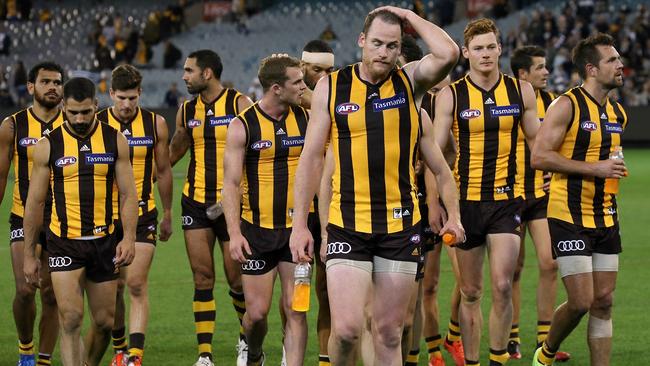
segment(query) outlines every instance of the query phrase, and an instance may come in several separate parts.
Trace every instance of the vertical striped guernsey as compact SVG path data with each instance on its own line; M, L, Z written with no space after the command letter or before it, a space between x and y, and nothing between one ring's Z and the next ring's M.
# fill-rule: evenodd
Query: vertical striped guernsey
M242 184L242 219L252 224L269 229L291 228L293 209L293 195L295 176L299 158L304 144L304 138L307 127L308 113L304 108L297 106L291 106L285 116L278 120L268 116L259 106L257 102L237 117L243 122L246 132L246 142L244 168Z
M472 82L469 75L451 84L454 100L454 115L452 129L458 148L456 163L454 173L458 186L461 200L476 201L495 201L515 198L516 160L516 150L519 125L524 108L518 80L500 73L498 81L490 90L484 90Z
M152 112L138 107L137 112L131 120L126 122L120 122L114 114L111 108L107 108L101 111L97 115L97 119L104 123L108 124L122 133L128 141L130 153L130 159L133 170L137 191L139 212L139 216L149 212L155 208L154 192L153 191L154 184L153 175L155 170L154 155L154 149L157 141L156 124L156 115ZM117 200L114 207L113 211L118 213Z
M54 200L49 230L58 237L71 239L88 236L103 236L113 232L113 201L117 199L117 192L115 188L115 163L118 157L117 142L118 131L106 124L97 122L87 137L81 138L70 131L65 123L45 136L50 141L50 155L49 164L51 171L51 182Z
M590 162L608 159L611 150L615 147L621 145L621 136L627 124L627 115L620 104L608 98L606 104L601 106L583 87L576 87L562 95L570 99L572 106L572 119L567 129L564 140L558 153L569 159ZM548 217L557 219L577 225L589 228L612 227L617 221L617 208L615 195L604 193L605 179L594 177L554 173L551 183L550 195L548 209Z
M543 171L532 169L530 165L531 152L527 143L520 125L517 149L517 167L516 190L517 196L521 196L526 200L541 198L547 194L543 189L544 180L543 179ZM536 90L537 111L537 115L541 124L545 117L545 113L552 101L556 98L555 94L542 90Z
M355 232L382 234L400 232L420 222L420 212L417 204L415 166L421 129L420 115L413 96L413 86L402 68L391 71L386 79L376 84L367 83L359 77L359 65L355 63L329 75L329 112L332 120L331 138L335 162L335 167L329 216L329 223Z
M34 146L40 138L61 125L63 122L63 115L61 111L50 121L46 122L40 120L34 113L31 107L15 113L12 117L14 121L14 149L13 154L14 176L13 202L11 212L23 218L33 163L33 154ZM52 201L48 194L47 202Z
M205 104L199 96L182 104L182 121L191 138L190 159L186 181L183 190L183 195L197 202L211 204L221 200L220 196L223 185L223 157L225 145L227 128L230 122L237 114L237 102L241 94L234 89L224 89L220 95L212 102Z

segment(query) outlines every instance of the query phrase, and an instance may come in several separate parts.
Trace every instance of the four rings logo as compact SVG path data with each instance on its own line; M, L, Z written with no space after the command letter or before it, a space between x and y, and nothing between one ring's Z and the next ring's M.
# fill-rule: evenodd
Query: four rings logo
M345 254L350 253L352 249L350 244L345 242L333 242L327 244L327 250L326 254L328 255L333 254Z
M250 259L244 264L242 264L242 270L246 270L250 271L261 270L265 268L266 262L263 260L250 260Z
M72 262L71 258L67 256L62 256L64 257L50 257L49 260L49 267L52 268L60 268L69 266Z
M193 224L193 218L190 216L182 216L182 226L189 226Z
M584 250L586 246L584 241L582 240L567 240L565 241L559 241L557 244L557 248L560 252L564 252L579 251Z
M20 229L11 230L10 235L10 240L21 239L19 238L24 238L24 231L21 227Z

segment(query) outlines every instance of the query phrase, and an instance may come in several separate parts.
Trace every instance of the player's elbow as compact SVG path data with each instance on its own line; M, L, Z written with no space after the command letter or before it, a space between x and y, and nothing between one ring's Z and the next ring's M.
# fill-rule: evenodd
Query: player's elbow
M536 170L548 170L549 164L548 154L547 154L539 149L533 149L531 156L530 163L532 168Z

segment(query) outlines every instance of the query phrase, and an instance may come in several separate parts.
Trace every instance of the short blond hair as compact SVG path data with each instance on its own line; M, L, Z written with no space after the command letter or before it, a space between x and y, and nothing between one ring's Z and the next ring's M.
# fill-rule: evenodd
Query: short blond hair
M474 20L468 23L463 32L464 38L464 46L467 47L470 41L476 36L490 33L494 33L498 41L500 33L494 21L485 17L480 19Z

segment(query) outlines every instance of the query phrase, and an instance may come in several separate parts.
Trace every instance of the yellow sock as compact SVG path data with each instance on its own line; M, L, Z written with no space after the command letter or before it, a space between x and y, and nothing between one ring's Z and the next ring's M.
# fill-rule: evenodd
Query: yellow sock
M546 342L544 342L543 341L542 350L538 355L538 361L545 365L552 365L554 358L555 358L556 350L551 350L548 346Z
M34 355L34 343L32 339L30 342L24 343L23 342L19 340L19 354L24 355Z
M550 329L551 323L551 321L538 321L537 324L537 344L540 345L545 341Z
M458 341L461 339L460 328L459 323L456 322L452 320L450 320L448 327L448 332L446 338L446 339L449 343Z
M324 355L320 354L319 357L319 366L329 366L331 365L330 360L328 355Z
M202 290L195 289L193 308L199 355L203 357L211 357L212 353L212 340L215 326L216 310L216 304L213 296L212 289Z
M518 324L512 324L511 331L509 337L509 341L513 341L520 344L521 342L519 335L519 328Z
M407 356L404 366L417 366L419 359L419 349L415 349L417 350L411 350Z
M507 349L499 350L490 349L489 359L490 361L490 366L501 366L506 364L510 357L506 350Z

